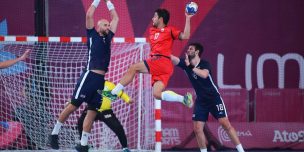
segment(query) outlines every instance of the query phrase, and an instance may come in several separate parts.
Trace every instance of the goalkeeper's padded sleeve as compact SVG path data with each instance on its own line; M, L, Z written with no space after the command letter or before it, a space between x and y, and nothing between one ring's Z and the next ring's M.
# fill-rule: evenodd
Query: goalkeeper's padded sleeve
M115 88L115 84L109 81L105 81L104 87L104 91L110 91L114 89Z
M130 103L130 98L128 94L123 91L121 91L118 93L118 97L122 99L123 100L125 101L123 102Z

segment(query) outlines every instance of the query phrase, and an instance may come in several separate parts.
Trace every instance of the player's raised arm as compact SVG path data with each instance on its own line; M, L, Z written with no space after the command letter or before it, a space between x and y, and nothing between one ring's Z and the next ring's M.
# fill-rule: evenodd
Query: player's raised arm
M173 55L169 56L171 57L171 60L174 65L178 65L178 64L180 61L181 60L177 57Z
M99 4L100 0L94 0L91 5L88 9L86 13L86 28L88 29L92 29L94 26L94 13Z
M194 16L186 13L185 12L186 20L184 30L185 31L181 32L180 36L179 34L179 39L183 40L184 39L189 39L190 37L190 22L192 16Z
M109 0L105 0L107 7L109 10L111 15L110 30L114 33L116 32L119 20L119 18L114 6L114 4Z

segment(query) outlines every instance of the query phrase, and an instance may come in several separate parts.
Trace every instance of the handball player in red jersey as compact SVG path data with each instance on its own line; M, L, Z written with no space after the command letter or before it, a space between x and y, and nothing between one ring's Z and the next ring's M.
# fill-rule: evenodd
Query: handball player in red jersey
M130 67L120 81L112 91L107 94L110 98L115 98L120 91L132 81L136 73L151 73L152 77L153 95L155 99L176 102L180 102L187 106L191 108L193 105L192 96L190 93L186 93L184 96L177 94L172 91L164 91L171 76L172 75L174 66L173 65L170 58L172 51L173 41L178 39L181 40L185 39L189 39L190 35L190 20L193 15L185 13L186 19L184 30L184 32L172 26L167 25L169 21L170 17L170 13L165 9L157 9L154 13L152 20L153 24L149 31L149 39L151 47L151 52L150 56L147 60L141 61L130 66Z

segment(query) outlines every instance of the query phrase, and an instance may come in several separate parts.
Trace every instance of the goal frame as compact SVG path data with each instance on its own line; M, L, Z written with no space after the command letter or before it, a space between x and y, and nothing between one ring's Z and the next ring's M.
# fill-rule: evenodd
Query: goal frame
M39 42L51 42L70 43L77 42L86 43L87 39L86 37L56 37L34 36L0 36L0 43L3 42L34 42L32 43ZM162 137L161 130L161 101L159 100L154 100L155 102L154 106L155 130L155 138L154 136L155 142L155 152L160 152L161 150L161 135ZM114 43L148 43L147 39L145 38L132 38L114 37L112 41ZM142 94L143 88L143 75L141 72L139 75L139 89L139 94ZM138 139L137 146L137 150L141 150L141 144L140 146L141 140L141 132L139 128L138 130L138 135L137 133ZM141 102L139 102L138 111L138 116L140 119L142 115L141 110L141 106L142 108ZM142 46L140 54L140 60L143 60L143 50L144 52L143 46ZM142 123L139 118L138 121L138 127L141 127L141 123ZM139 101L142 101L142 97L141 95L137 97Z

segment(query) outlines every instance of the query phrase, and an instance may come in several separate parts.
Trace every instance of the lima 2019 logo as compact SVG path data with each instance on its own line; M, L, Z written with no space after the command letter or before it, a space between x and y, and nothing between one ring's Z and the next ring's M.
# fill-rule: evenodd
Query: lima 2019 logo
M224 127L219 126L221 127L218 127L218 137L221 143L223 144L225 142L230 142L230 138L226 131L222 128ZM238 137L242 136L245 137L249 137L253 136L251 132L249 131L251 130L247 130L245 131L237 131L237 135Z

